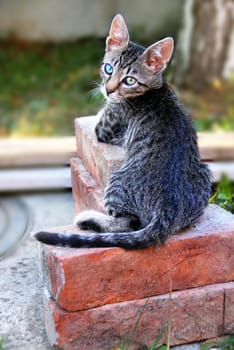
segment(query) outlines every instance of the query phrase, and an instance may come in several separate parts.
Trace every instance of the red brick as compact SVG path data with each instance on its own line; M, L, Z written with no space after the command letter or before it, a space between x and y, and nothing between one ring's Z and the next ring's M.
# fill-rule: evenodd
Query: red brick
M224 333L227 334L233 334L234 332L234 281L233 283L229 283L225 289L225 303L224 322Z
M171 345L181 344L222 336L223 320L224 290L226 284L220 285L213 285L184 291L174 292L171 295L167 294L150 298L106 305L101 307L77 312L67 312L59 307L48 295L48 291L44 296L45 322L48 335L51 345L55 345L64 350L113 350L121 345L121 340L125 339L125 344L132 343L128 350L139 350L151 345L164 328L165 330L162 341L167 342L167 325L169 320L171 320ZM139 319L139 321L134 335L131 340L133 330Z
M91 209L95 209L99 211L104 211L103 198L104 194L101 188L96 182L90 175L83 165L79 158L72 158L70 162L71 166L72 182L72 186L73 196L75 200L76 204L75 209L76 213L83 210Z
M172 290L182 290L217 283L221 283L234 280L234 216L217 206L210 205L196 226L172 237L168 241L163 247L152 247L142 250L129 251L119 248L74 249L44 246L43 250L44 262L43 270L48 271L47 277L49 281L50 291L56 302L65 310L74 311L92 308L107 304L143 298L167 293L172 282ZM72 231L77 232L77 228L73 226L68 226L64 228L56 228L57 232Z
M111 173L115 170L119 168L122 163L123 159L125 153L123 149L117 146L110 145L98 142L94 133L94 128L98 121L98 117L85 117L81 118L77 118L75 121L76 136L77 148L77 153L85 167L88 171L102 188L105 188L107 182L109 178Z

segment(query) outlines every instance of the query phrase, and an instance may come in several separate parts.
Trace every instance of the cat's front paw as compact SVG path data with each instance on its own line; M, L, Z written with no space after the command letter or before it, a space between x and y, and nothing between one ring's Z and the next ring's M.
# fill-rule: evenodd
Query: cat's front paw
M110 143L111 136L110 133L107 132L99 126L97 125L95 129L96 136L98 141L101 142L106 143Z

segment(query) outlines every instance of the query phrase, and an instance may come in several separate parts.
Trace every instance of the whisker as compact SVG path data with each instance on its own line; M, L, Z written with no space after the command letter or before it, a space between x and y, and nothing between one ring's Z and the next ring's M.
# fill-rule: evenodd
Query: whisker
M101 94L100 86L98 86L89 91L89 95L91 96L91 100L97 100L101 98L104 100L104 97L102 93Z

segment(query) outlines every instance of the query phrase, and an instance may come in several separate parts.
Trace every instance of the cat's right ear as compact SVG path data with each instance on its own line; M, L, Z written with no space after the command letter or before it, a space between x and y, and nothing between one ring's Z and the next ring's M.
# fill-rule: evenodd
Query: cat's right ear
M129 35L128 31L127 26L122 15L118 14L114 18L111 24L109 35L106 40L106 51L118 50L123 49L128 46L129 40Z

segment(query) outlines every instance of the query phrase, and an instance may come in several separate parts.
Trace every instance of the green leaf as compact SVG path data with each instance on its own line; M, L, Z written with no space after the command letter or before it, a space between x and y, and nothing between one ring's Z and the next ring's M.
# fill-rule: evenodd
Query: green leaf
M165 329L162 329L160 333L152 344L148 350L156 350L156 346L158 345L165 331ZM163 346L165 346L166 345L162 345L158 348L157 349L158 350L164 350Z
M155 350L167 350L168 346L167 348L167 345L164 344L162 345L158 348Z
M216 347L216 343L212 343L214 342L210 343L206 343L201 345L200 350L209 350L213 348L215 345Z
M218 199L222 201L226 201L228 198L226 194L224 193L218 193L217 196Z
M123 339L121 345L120 350L125 350L125 341Z

